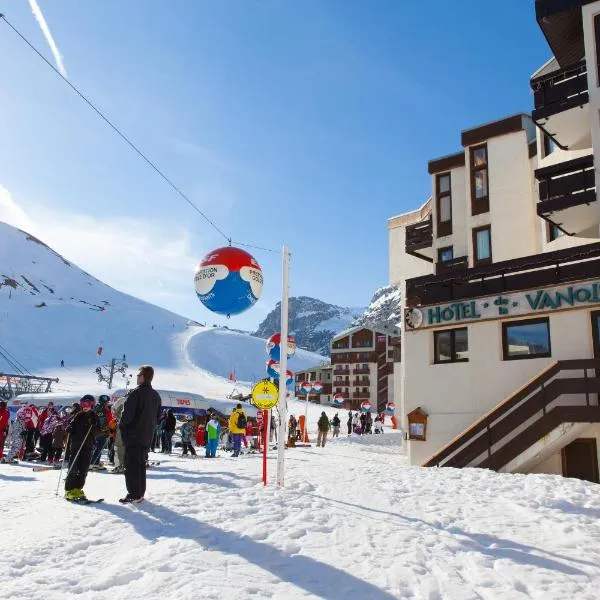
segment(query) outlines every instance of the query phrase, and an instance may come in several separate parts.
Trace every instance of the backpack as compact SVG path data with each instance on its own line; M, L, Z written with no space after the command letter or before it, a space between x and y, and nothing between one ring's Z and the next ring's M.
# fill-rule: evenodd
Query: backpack
M238 413L237 423L237 427L240 429L245 429L247 425L247 419L244 413L240 412L241 413Z

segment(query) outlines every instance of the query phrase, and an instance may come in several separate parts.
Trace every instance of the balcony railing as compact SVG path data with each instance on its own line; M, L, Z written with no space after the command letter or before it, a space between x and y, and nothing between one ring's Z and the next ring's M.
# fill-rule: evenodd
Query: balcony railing
M406 226L406 232L405 245L407 254L419 250L431 247L433 240L433 235L432 218L430 214L428 219Z
M589 155L536 170L535 175L539 182L539 200L537 209L538 215L543 216L553 212L584 204L589 204L596 200L595 172L593 155Z
M366 386L370 385L370 380L368 379L355 379L352 383L353 386Z
M348 380L344 380L342 381L334 381L332 385L334 386L332 387L343 387L343 386L347 387L351 385L350 381Z
M547 118L560 112L586 104L589 100L587 85L587 69L585 60L582 61L537 78L531 80L530 84L534 94L534 110L532 114L534 121Z
M368 367L357 367L353 369L353 373L356 374L367 374L367 376L370 372L370 368Z
M461 256L445 261L436 263L436 274L445 273L449 271L455 270L459 270L468 268L468 256Z
M334 375L349 375L350 373L350 369L348 368L341 368L337 369L334 369L333 372Z

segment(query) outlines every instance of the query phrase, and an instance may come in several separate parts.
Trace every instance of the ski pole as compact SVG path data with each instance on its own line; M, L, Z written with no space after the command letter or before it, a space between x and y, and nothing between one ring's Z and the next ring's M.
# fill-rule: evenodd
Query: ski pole
M72 461L66 476L65 475L65 480L67 479L71 471L76 463L80 453L92 429L92 425L91 424L85 436L75 457ZM57 490L56 495L58 495L58 487L57 485ZM60 482L59 480L59 484L60 486Z
M69 448L70 434L67 434L65 449L61 463L61 467L59 473L59 475L55 496L58 496L58 493L62 476L62 472L64 467L65 460L68 448Z

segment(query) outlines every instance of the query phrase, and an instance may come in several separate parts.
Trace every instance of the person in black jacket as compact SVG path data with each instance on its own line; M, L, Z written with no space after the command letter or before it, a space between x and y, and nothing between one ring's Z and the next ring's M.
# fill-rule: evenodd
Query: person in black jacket
M122 416L119 425L125 448L124 460L127 495L119 500L121 503L139 502L143 501L146 489L146 459L160 414L161 408L161 400L159 394L152 388L151 384L154 374L154 369L150 366L141 366L137 376L137 386L128 396L125 402Z
M172 438L174 434L176 427L176 419L172 410L169 409L166 415L164 425L164 437L163 452L169 454L172 452Z
M98 418L92 410L95 403L94 396L87 394L80 401L81 410L74 416L67 429L69 437L70 456L67 475L65 481L65 498L70 501L85 501L85 495L83 491L90 463L95 436L99 428Z

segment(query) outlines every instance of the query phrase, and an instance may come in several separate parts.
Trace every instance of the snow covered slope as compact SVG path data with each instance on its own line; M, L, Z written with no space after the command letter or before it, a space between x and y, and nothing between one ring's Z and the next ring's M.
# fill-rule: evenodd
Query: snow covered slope
M0 350L6 350L31 372L62 378L56 389L78 389L95 384L94 368L114 357L120 358L125 354L131 366L147 363L156 366L161 387L172 385L173 389L195 391L209 395L231 389L231 384L223 381L235 368L237 379L251 381L263 376L266 359L265 341L239 332L202 327L185 318L115 290L78 268L37 239L4 223L0 223ZM307 352L300 352L290 363L290 369L299 369L318 363L323 357ZM0 371L15 372L14 368L0 356ZM65 361L65 370L59 367L61 359ZM103 348L102 357L96 353L99 347Z
M270 486L260 484L261 456L256 454L233 459L222 453L214 460L158 456L162 465L148 471L147 502L125 507L116 500L126 493L122 476L90 472L85 488L90 498L105 497L105 503L92 506L74 506L55 496L57 472L35 473L25 466L0 465L3 539L8 540L0 567L0 597L15 600L112 600L163 599L387 600L410 598L417 600L597 600L600 583L600 501L597 484L549 475L511 475L476 469L428 469L404 466L396 434L330 441L325 448L299 448L286 450L286 487L278 490L274 484L275 452L269 462Z

